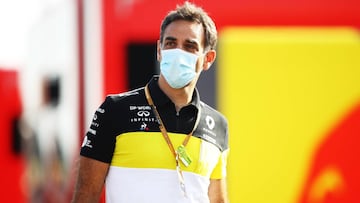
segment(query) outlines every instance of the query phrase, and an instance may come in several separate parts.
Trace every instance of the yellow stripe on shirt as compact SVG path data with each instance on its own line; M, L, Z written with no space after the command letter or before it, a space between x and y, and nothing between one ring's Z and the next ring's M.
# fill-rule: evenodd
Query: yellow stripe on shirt
M144 132L132 132L119 135L116 139L116 145L111 165L113 166L133 168L149 168L170 169L175 170L176 164L175 159L161 133L159 132ZM218 148L211 144L196 137L192 137L186 146L187 152L192 159L192 163L187 167L181 164L181 170L191 172L204 176L211 177L209 176L220 177L223 176L221 170L216 170L218 174L211 174L215 168L226 168L221 166L224 163L218 160L221 160L221 154ZM186 136L185 134L169 133L168 134L175 148L182 144L183 141Z

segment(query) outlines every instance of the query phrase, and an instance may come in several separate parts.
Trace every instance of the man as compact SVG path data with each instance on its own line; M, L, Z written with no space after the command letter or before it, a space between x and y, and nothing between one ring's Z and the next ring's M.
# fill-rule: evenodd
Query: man
M186 2L168 14L162 22L160 36L157 49L157 58L160 63L160 76L155 76L145 87L121 94L108 96L104 102L96 111L92 123L83 143L81 152L79 173L73 202L98 202L104 183L106 188L106 202L129 203L170 203L181 202L220 203L227 202L226 187L226 167L228 147L228 132L226 119L217 111L200 101L199 94L195 87L201 72L209 69L216 56L215 48L217 39L217 33L214 23L206 13L200 8L190 3Z

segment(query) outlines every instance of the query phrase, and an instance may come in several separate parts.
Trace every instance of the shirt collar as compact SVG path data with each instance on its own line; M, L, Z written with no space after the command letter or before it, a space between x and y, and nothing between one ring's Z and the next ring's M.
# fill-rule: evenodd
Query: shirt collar
M156 106L162 106L170 102L173 103L170 99L160 88L158 84L159 75L156 75L152 77L148 84L149 90L149 91L155 105ZM197 88L195 88L193 93L191 102L188 104L194 106L198 109L200 108L200 97Z

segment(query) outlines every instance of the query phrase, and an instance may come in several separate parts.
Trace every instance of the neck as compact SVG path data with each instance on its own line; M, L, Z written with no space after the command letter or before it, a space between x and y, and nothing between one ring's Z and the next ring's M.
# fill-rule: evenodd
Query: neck
M176 111L179 112L181 108L185 106L191 102L192 96L194 91L194 87L191 83L189 86L183 88L177 89L175 89L170 86L169 85L161 75L159 78L159 86L162 91L166 94L175 105Z

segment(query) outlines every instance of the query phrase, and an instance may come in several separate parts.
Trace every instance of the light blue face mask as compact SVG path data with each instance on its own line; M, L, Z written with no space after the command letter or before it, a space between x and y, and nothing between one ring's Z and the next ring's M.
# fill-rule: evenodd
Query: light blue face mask
M195 78L196 74L196 64L198 57L197 55L184 51L180 49L170 49L166 50L161 50L161 55L160 70L165 79L171 87L177 89L182 88L191 82Z

